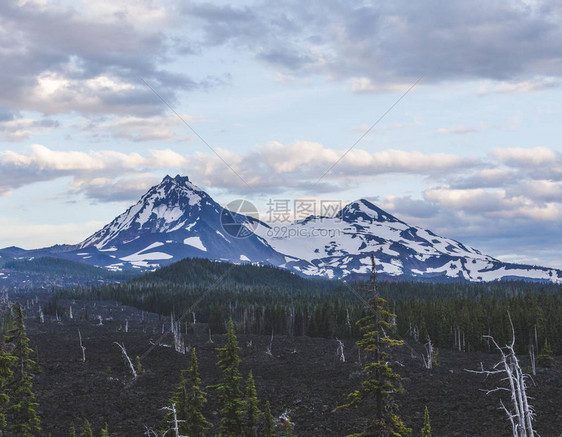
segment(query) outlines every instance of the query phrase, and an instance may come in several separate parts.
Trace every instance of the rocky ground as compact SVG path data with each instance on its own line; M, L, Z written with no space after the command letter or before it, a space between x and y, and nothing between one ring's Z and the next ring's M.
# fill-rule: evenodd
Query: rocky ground
M34 316L27 320L28 334L37 352L42 371L35 379L34 386L38 397L45 436L66 436L71 422L80 423L87 417L98 431L107 422L112 436L142 436L146 427L161 429L162 410L180 377L180 370L188 367L188 356L179 353L169 346L172 340L169 336L161 337L162 327L168 328L170 318L163 318L114 303L87 303L75 302L73 321L63 316L60 322L48 316L43 324ZM347 394L358 387L361 380L357 349L352 340L345 343L346 362L341 362L336 355L337 340L302 337L273 337L272 356L265 353L270 341L269 337L239 335L242 360L241 369L244 377L252 368L260 399L270 401L275 416L286 410L295 424L295 436L342 436L360 430L370 414L368 409L332 410L345 401ZM497 354L463 353L440 350L440 365L430 371L423 367L419 346L403 347L394 354L393 367L402 375L405 392L398 397L401 416L417 436L422 425L424 405L429 407L433 436L511 436L510 426L504 412L499 409L500 394L487 395L483 390L494 388L501 383L498 379L470 373L464 369L491 368L499 358ZM542 437L559 437L562 432L562 358L558 356L553 369L540 369L530 382L529 393L536 411L536 429ZM202 380L206 386L219 382L220 373L216 366L216 348L224 343L224 336L213 335L211 344L205 329L199 329L185 337L186 344L197 349ZM140 356L145 372L133 381L116 342L122 343L132 358ZM208 388L209 401L206 417L217 424L219 408L214 391ZM86 362L81 362L82 352L79 344L78 329L86 349ZM501 393L506 404L510 399ZM104 321L99 327L99 314ZM216 435L216 427L208 435Z

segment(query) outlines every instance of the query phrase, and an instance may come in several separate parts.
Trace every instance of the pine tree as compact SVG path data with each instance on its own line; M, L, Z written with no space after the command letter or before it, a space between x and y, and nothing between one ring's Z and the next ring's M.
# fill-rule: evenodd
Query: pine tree
M548 339L545 339L544 345L542 350L538 357L538 361L541 366L546 367L552 367L554 359L552 350L548 342Z
M84 422L81 429L80 433L80 437L93 437L93 431L90 423L88 419L84 419Z
M264 436L267 437L275 437L276 433L275 432L275 425L274 418L271 412L270 402L266 401L265 405L264 416Z
M140 375L144 373L145 371L140 360L140 356L137 355L135 359L135 368L137 375Z
M206 430L210 428L212 424L206 420L202 412L207 401L206 394L201 388L201 380L199 376L198 363L195 347L191 355L191 365L187 371L182 371L182 378L170 402L175 404L177 413L178 420L182 420L179 425L180 434L192 437L204 437ZM173 419L172 414L168 414L165 420L168 425Z
M294 424L291 422L290 421L287 425L286 432L286 437L293 437L294 433Z
M10 407L8 408L9 424L9 429L12 434L24 437L31 437L37 435L41 430L39 417L36 412L38 405L35 395L32 390L32 371L37 368L37 364L29 357L33 351L29 345L29 340L26 334L23 312L19 305L11 304L16 316L16 324L10 339L14 344L14 349L13 354L15 358L15 362L12 375L9 381L10 397Z
M371 292L373 296L368 303L367 314L357 322L363 337L357 343L359 348L374 355L374 359L366 364L363 369L366 377L362 382L360 389L355 391L348 396L350 402L337 408L355 407L359 404L369 400L373 401L374 416L369 422L365 430L361 433L354 434L353 436L371 437L402 437L410 434L411 429L407 428L396 413L397 405L393 396L401 391L400 380L400 375L393 371L389 364L390 355L387 349L403 345L403 341L392 338L389 334L394 330L393 322L397 317L385 308L386 301L377 294L374 256L371 254L372 270L370 284Z
M2 436L7 425L6 418L6 410L9 403L10 399L7 393L7 384L13 374L12 368L15 361L15 357L4 350L5 345L3 341L0 344L0 436ZM4 335L0 333L0 340L3 340Z
M424 437L431 437L431 429L429 413L428 409L426 404L425 408L424 417L424 423L423 427L421 431L421 436Z
M249 374L246 387L245 400L244 407L245 425L246 437L258 437L258 426L261 414L261 412L258 407L258 401L256 389L252 371L250 371Z
M223 373L223 382L215 387L221 391L220 399L222 404L219 437L237 437L243 435L244 422L243 417L243 413L244 403L242 399L242 392L240 388L240 383L241 377L239 369L240 358L239 357L239 348L232 319L228 321L227 342L225 347L217 348L219 360L217 364Z
M287 437L293 437L294 429L294 425L291 421L290 418L291 417L287 415L284 417L285 435Z
M101 433L100 437L110 437L109 430L107 423L106 423L104 428L101 429Z

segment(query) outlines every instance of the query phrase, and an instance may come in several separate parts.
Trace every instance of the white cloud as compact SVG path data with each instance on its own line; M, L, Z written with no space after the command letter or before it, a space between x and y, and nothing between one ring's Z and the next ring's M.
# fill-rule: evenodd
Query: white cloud
M350 88L353 93L385 93L390 92L403 93L411 87L413 83L386 83L384 82L378 83L367 77L360 77L358 78L351 78L349 82L350 82Z
M34 182L72 176L69 193L82 193L96 201L133 200L159 179L154 175L162 170L188 174L196 184L239 193L272 193L291 189L308 193L337 192L351 188L385 174L414 174L426 177L426 185L444 182L449 185L427 187L423 193L425 202L432 207L422 205L419 200L386 197L385 201L391 209L409 211L413 215L429 217L444 209L461 214L477 215L490 219L530 219L540 221L562 220L562 181L555 181L526 170L529 165L541 168L558 154L547 148L497 150L486 159L482 160L441 153L428 154L416 151L390 150L371 152L356 148L343 155L347 151L328 148L317 142L297 141L289 144L272 142L242 154L221 149L217 150L222 159L211 153L182 154L170 149L154 149L145 154L119 152L110 150L85 152L52 150L42 145L34 145L26 152L7 151L0 155L0 169L10 177L5 178L0 189L6 194L9 190ZM325 172L339 160L330 173ZM234 172L226 166L223 160L231 166ZM323 183L315 185L321 177ZM504 168L497 167L498 161Z
M520 94L536 92L558 87L562 84L562 82L559 78L551 77L537 77L532 79L523 81L502 81L480 85L477 91L479 95L484 96L492 94Z
M534 196L528 197L522 194L522 188L515 186L510 189L511 193L503 189L453 189L445 187L429 189L424 192L425 199L448 209L473 215L478 214L489 218L518 219L525 218L541 221L557 222L562 220L562 199L558 199L559 203L553 202L544 202Z
M123 177L96 177L92 178L87 175L82 177L78 176L73 179L69 186L70 191L76 193L82 193L87 197L96 201L103 202L126 201L132 201L138 199L142 195L152 186L160 182L152 173L141 173L135 174L127 174Z
M318 143L306 141L296 141L290 145L273 142L259 149L261 157L272 168L280 173L289 173L298 171L317 172L321 175L333 164L338 162L334 169L334 174L338 176L369 175L388 173L414 173L428 175L461 167L470 167L475 164L475 160L471 158L463 158L456 155L440 153L427 154L416 151L390 150L373 153L357 148L348 151L329 149Z
M434 131L435 134L445 135L454 134L466 134L473 133L477 132L477 129L460 125L450 128L439 128Z
M446 188L437 188L429 189L424 192L424 196L428 201L436 203L448 208L474 213L485 213L500 210L506 206L502 204L505 199L505 193L501 190L485 190L480 188L470 189L454 189Z
M228 189L246 189L253 191L283 190L288 187L302 189L323 189L313 184L321 177L336 191L349 187L350 181L391 173L413 173L435 178L457 169L473 167L479 165L475 159L440 153L428 154L413 151L390 150L372 153L358 148L349 151L326 148L322 144L308 141L296 141L290 144L272 142L243 154L221 149L216 150L221 158L212 153L196 153L192 155L182 155L170 149L154 149L144 156L138 153L124 153L110 150L100 151L57 151L38 144L32 145L27 152L6 151L0 154L0 169L14 176L6 179L1 187L4 192L35 181L50 180L69 175L78 180L104 178L114 179L121 175L136 175L140 173L163 168L188 170L196 181L203 184ZM335 162L339 162L330 174L325 173ZM230 165L232 170L225 165L224 160Z
M0 159L0 164L4 166L13 166L19 168L33 168L39 170L72 171L86 171L103 170L111 168L135 168L148 161L137 153L124 154L124 153L112 151L92 151L88 152L70 151L54 151L42 145L36 144L31 146L31 153L27 154L10 151L3 152Z
M15 118L10 120L0 121L0 139L6 141L20 141L25 140L34 135L48 131L54 128L58 127L59 123L53 120L49 119L16 118Z
M562 182L558 181L544 180L523 180L515 187L516 192L536 201L553 202L562 202Z
M560 158L560 154L546 147L535 147L533 148L508 148L495 150L492 154L493 158L507 165L514 166L539 166L552 164L552 162Z
M135 142L158 141L189 141L189 137L178 135L186 131L181 121L175 114L166 116L139 117L133 116L115 116L101 120L95 120L85 119L82 128L86 133L95 137L103 137L108 136L113 138L130 140ZM180 115L186 122L191 123L201 120L186 114Z
M23 94L18 98L17 107L36 110L48 114L66 113L74 111L82 113L116 113L129 114L133 111L139 113L138 96L147 93L145 87L132 82L102 74L86 79L81 77L71 78L61 72L45 71L38 76L35 85L27 88ZM149 113L155 110L147 107ZM124 99L120 103L119 99Z

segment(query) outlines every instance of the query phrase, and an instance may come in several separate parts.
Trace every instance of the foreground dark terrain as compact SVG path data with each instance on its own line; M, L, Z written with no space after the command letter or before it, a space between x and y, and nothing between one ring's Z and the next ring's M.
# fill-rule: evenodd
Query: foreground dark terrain
M112 436L140 436L145 432L145 426L162 430L159 423L171 392L179 381L180 370L188 367L188 356L173 351L171 336L162 336L162 325L167 331L170 319L111 302L74 302L74 319L62 317L60 323L50 316L42 323L36 318L33 306L28 311L27 328L33 347L37 349L41 372L34 380L45 435L65 436L72 421L78 425L87 417L98 431L107 421ZM287 410L295 426L296 436L341 436L360 430L370 412L364 409L333 411L361 381L358 351L353 341L347 341L345 349L346 362L341 362L336 354L337 340L319 338L274 336L271 356L265 353L271 337L238 335L242 360L241 368L244 378L252 368L261 401L270 400L275 417ZM431 370L424 369L420 354L424 348L412 343L395 352L393 367L402 375L405 393L399 397L402 418L417 436L422 425L424 405L429 406L433 436L508 436L512 434L507 418L499 408L498 394L487 395L481 390L493 388L500 382L496 379L469 373L464 369L491 368L498 358L498 354L464 353L440 350L439 366ZM552 369L539 369L528 390L536 411L536 429L542 437L559 436L562 431L562 362L558 356ZM197 325L185 338L186 345L196 347L204 386L215 384L220 380L215 349L224 343L225 336L213 335L211 344L205 326ZM133 381L116 342L123 343L132 359L140 355L145 372ZM206 416L216 425L219 407L213 389L207 389L209 400ZM79 345L78 328L81 333L86 352L86 362L81 362L82 353ZM216 426L208 435L213 435L219 430ZM103 317L103 325L99 326L99 315ZM521 364L529 366L524 356Z

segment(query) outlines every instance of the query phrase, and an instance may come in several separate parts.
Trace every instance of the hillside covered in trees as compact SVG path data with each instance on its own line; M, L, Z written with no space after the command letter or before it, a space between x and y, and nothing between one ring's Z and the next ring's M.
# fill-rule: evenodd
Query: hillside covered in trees
M168 316L173 313L175 317L207 323L212 333L225 333L227 319L231 317L240 331L246 334L304 336L331 338L358 338L359 332L355 322L363 316L365 304L370 297L365 282L346 283L339 281L308 280L280 269L250 265L235 265L200 259L187 259L121 284L78 288L57 293L45 310L53 314L57 309L57 299L67 297L117 301L144 310ZM390 307L397 316L397 329L402 338L425 342L428 336L436 347L455 349L461 351L491 351L490 343L481 336L492 335L500 343L508 342L511 337L510 316L514 326L518 352L526 354L531 345L537 353L547 340L555 354L562 354L562 336L558 335L562 315L562 286L544 283L512 282L442 284L438 283L392 282L378 281L378 293L389 302Z

